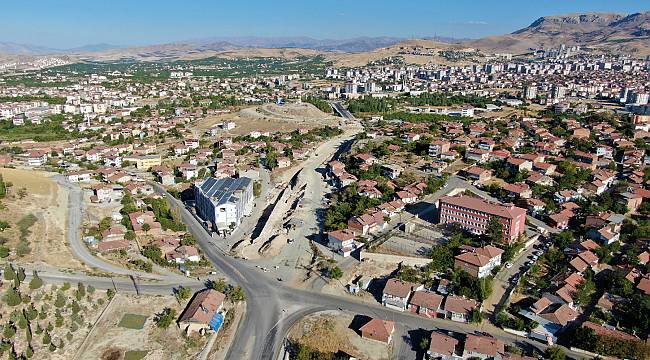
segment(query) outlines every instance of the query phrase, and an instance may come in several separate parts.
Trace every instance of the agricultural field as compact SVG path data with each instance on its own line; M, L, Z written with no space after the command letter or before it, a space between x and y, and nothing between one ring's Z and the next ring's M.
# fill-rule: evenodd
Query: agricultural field
M92 326L111 298L113 292L97 291L92 287L81 284L73 285L65 282L62 286L44 285L38 274L26 274L24 269L7 264L4 268L0 288L2 292L2 306L0 306L0 322L3 338L0 342L0 357L17 358L11 356L23 356L27 358L46 359L72 359ZM30 275L30 279L25 278Z

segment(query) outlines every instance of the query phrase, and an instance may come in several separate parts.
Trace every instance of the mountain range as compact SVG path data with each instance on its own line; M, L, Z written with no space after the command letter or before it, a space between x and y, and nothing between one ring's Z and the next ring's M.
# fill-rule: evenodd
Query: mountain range
M399 49L401 43L410 44L407 39L396 37L360 37L345 39L318 39L300 36L286 37L248 37L216 37L161 44L128 47L108 44L96 44L67 49L59 49L6 42L0 42L0 54L19 55L69 55L80 60L113 60L117 59L158 60L212 56L217 53L228 52L233 56L245 55L286 53L299 54L327 53L330 57L339 54L355 54ZM488 52L510 52L516 54L528 52L532 49L557 47L562 44L571 45L578 45L608 52L625 53L641 56L650 55L650 12L629 14L599 13L572 14L541 17L526 27L508 34L477 39L427 38L438 48L458 49L459 47L474 48Z
M650 54L650 12L629 14L601 13L572 14L541 17L527 27L505 35L488 37L472 41L465 42L466 45L484 50L499 51L524 52L530 49L534 49L556 47L562 44L571 45L578 45L611 52L636 54L643 56Z

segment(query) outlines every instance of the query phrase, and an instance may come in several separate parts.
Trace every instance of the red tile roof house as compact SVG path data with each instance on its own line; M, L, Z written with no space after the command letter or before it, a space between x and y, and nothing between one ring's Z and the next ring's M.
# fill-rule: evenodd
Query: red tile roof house
M222 293L212 289L205 289L196 293L187 306L177 321L178 326L188 334L194 332L204 333L212 331L210 325L210 321L214 318L216 314L222 310L225 297L226 296Z
M463 228L474 233L481 234L485 233L488 224L491 217L496 217L503 225L504 234L503 235L505 242L510 243L516 240L519 236L525 232L525 228L526 210L512 205L501 205L490 203L481 199L468 196L445 196L439 199L440 224L454 223L458 224Z
M408 306L408 310L413 313L426 317L434 318L438 317L438 313L441 312L441 305L444 298L440 295L429 291L415 291L412 296L409 302Z
M444 310L447 318L453 321L459 322L463 322L467 323L471 319L472 311L480 309L480 303L474 300L458 296L450 295L445 299Z
M492 170L487 170L477 166L473 166L468 169L464 171L464 175L469 179L473 180L480 184L481 184L491 179L492 175Z
M170 262L174 262L177 264L183 264L187 262L199 262L201 259L197 247L184 245L179 247L173 251L165 254L165 258Z
M360 216L350 218L348 221L348 228L357 234L361 235L365 235L379 231L383 230L385 226L384 216L386 215L381 212L376 212L372 214L364 214Z
M587 328L593 330L596 335L599 336L614 338L621 340L628 341L639 341L639 338L630 334L619 331L614 329L610 329L598 324L588 321L587 321L582 324L581 328Z
M643 277L639 282L636 288L640 291L644 293L646 295L650 296L650 278L646 277Z
M446 360L449 359L459 359L460 357L456 349L459 344L458 340L450 336L441 333L434 330L431 335L430 341L429 348L427 352L428 357L432 359L438 358Z
M150 225L150 230L146 233L153 233L157 234L161 232L161 224L155 220L155 214L151 211L144 212L138 212L130 213L129 215L134 231L138 236L145 233L142 228L145 223Z
M505 344L493 337L488 335L480 335L468 334L466 338L463 354L463 359L500 359L505 353Z
M407 191L399 191L395 194L395 198L396 200L400 200L405 204L409 204L416 203L418 199L417 195L411 192Z
M101 241L97 246L97 250L100 252L108 252L120 250L125 249L123 250L129 249L130 246L129 241L125 240L111 240L109 241Z
M102 239L106 241L119 240L123 240L125 235L126 231L123 226L112 226L108 229L107 229L101 233L102 237Z
M395 329L394 322L374 318L360 328L361 336L364 338L370 339L382 342L387 344L391 342L393 333Z
M495 267L501 265L501 257L504 251L491 245L484 247L475 249L472 251L465 252L455 256L455 261L454 263L455 267L465 270L470 274L476 277L481 278L488 276Z
M383 306L397 310L402 311L406 310L408 305L408 301L411 295L415 291L421 290L425 287L421 284L418 284L407 282L393 278L388 280L383 291L382 298L382 302Z
M355 232L349 229L340 230L332 231L328 233L328 247L345 257L349 256L352 252L361 247L363 244L359 242L355 242L356 237Z

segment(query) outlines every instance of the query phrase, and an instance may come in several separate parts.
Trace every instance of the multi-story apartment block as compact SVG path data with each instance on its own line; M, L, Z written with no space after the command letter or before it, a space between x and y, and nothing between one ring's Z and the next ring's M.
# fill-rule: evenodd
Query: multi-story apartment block
M234 230L240 223L243 216L248 214L252 211L253 197L253 181L249 178L244 177L240 178L224 178L218 179L210 177L195 186L195 197L197 213L204 220L209 223L213 230L222 234Z

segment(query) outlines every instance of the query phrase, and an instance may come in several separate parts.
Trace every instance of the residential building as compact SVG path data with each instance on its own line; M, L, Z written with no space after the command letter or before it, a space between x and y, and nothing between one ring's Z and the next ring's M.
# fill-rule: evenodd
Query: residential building
M463 356L464 359L481 359L500 360L505 353L505 344L501 341L490 335L467 334L464 347Z
M429 348L427 351L427 355L430 359L453 360L457 360L462 359L462 355L458 353L459 341L453 337L434 330L431 335L429 344Z
M190 301L183 312L180 316L177 322L179 327L187 333L197 332L202 333L218 330L217 324L220 326L219 316L223 322L223 315L221 312L225 298L225 294L212 289L205 289L196 293Z
M474 311L480 310L480 303L474 300L458 296L452 295L448 295L445 300L444 307L444 311L445 317L453 321L462 322L469 322Z
M251 213L253 202L253 181L247 177L235 178L225 178L217 179L212 177L208 177L202 182L195 185L195 205L197 210L197 214L210 225L213 231L224 234L233 230L238 227L243 217Z
M466 271L470 274L476 277L481 278L488 276L495 267L501 265L501 257L504 251L492 245L486 245L488 246L473 249L473 251L467 251L455 256L455 260L454 264L456 268L462 269Z
M388 344L391 342L393 333L395 329L394 322L373 318L360 328L361 336L365 338L381 342Z
M403 311L407 309L408 305L408 301L411 295L414 291L423 290L423 285L403 281L393 278L388 280L383 291L382 298L382 304L387 307L397 310Z

